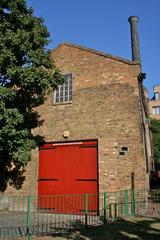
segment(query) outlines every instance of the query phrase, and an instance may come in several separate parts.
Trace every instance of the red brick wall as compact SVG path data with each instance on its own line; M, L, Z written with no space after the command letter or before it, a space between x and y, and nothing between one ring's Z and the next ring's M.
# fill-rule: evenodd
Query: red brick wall
M64 44L51 53L57 66L61 69L62 73L72 73L74 78L73 81L73 103L57 105L53 105L53 90L49 91L45 104L37 108L41 118L45 120L43 126L34 130L34 134L39 134L44 136L46 141L66 141L77 140L98 139L98 157L99 179L99 191L116 191L124 189L130 189L132 185L131 177L134 172L135 180L134 184L136 188L144 188L148 187L148 176L146 175L145 162L143 154L143 147L140 120L140 110L138 93L137 78L139 71L139 65L129 62L95 53L90 51L73 46ZM29 191L37 195L38 151L34 150L32 160L27 167L26 176L26 180L20 193L25 193ZM129 148L124 155L119 155L123 146ZM64 131L68 131L69 135L68 139L64 139L63 135Z

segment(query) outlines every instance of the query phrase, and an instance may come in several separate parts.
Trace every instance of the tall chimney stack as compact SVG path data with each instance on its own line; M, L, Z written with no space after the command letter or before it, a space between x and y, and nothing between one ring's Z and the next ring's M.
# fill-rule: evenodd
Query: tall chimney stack
M140 51L139 42L138 34L137 25L138 20L139 20L137 16L130 16L128 20L130 24L131 36L131 40L132 56L132 61L139 61L137 62L141 63Z

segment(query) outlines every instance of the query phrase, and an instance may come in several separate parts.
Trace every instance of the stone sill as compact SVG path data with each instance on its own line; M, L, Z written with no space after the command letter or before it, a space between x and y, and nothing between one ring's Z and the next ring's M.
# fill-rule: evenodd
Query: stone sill
M54 106L64 105L73 104L73 101L69 101L65 102L53 103L53 107Z

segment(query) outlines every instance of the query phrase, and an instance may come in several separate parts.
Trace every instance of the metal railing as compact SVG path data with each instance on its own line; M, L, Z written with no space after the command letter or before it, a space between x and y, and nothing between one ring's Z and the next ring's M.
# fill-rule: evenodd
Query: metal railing
M160 203L160 190L145 191L147 190L140 191L138 190L131 191L125 190L126 191L113 192L109 192L94 194L65 195L43 196L28 196L24 197L18 196L12 196L0 195L0 238L3 239L22 237L27 237L29 240L32 235L50 234L67 229L75 229L90 226L98 225L107 223L109 221L129 216L134 216L135 214L142 215L146 215L148 212L150 202L155 203Z

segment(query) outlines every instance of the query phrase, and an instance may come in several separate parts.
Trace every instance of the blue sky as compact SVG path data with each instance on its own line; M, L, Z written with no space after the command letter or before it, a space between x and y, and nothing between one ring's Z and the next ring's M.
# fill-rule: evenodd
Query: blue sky
M134 15L139 17L138 27L140 43L142 66L143 72L147 72L147 79L143 82L149 91L149 95L151 98L153 85L160 84L160 4L160 0L27 0L28 6L32 6L35 11L35 15L43 17L46 25L50 34L50 43L49 48L53 49L59 44L66 41L81 45L128 59L131 59L130 34L130 27L128 21L129 16Z

